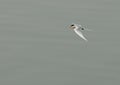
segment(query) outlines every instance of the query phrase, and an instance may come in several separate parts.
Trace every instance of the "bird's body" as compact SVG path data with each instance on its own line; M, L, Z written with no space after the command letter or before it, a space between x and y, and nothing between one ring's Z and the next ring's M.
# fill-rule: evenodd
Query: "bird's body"
M76 34L86 41L88 41L83 35L81 31L79 30L84 30L84 29L81 25L75 24L73 24L69 27L73 29Z

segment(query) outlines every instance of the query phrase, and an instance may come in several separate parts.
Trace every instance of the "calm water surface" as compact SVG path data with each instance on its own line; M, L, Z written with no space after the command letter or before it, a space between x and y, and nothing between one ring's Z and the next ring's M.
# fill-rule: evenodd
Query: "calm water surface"
M119 85L120 83L120 37L120 9L119 0L58 0L60 1L53 0L1 0L0 3L0 70L1 68L0 75L0 84L3 85ZM84 34L90 42L85 42L80 38L70 29L67 27L72 23L79 23L88 28L94 30L90 32L84 32Z

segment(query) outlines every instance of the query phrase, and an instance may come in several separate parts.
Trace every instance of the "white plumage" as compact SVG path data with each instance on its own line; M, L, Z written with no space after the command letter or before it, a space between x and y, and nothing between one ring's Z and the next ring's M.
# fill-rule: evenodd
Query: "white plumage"
M88 41L83 35L81 31L79 30L84 30L86 29L81 26L81 25L73 24L69 27L73 29L76 34L86 41Z

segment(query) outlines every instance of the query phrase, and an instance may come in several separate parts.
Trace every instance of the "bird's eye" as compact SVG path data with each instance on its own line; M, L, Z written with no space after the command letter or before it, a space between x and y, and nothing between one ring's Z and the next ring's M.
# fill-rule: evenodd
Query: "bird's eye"
M73 26L75 25L70 25Z

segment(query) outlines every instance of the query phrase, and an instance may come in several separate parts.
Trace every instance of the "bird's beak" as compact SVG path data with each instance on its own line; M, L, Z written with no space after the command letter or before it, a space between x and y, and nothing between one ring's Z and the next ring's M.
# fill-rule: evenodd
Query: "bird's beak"
M69 26L70 29L72 29L72 26Z

